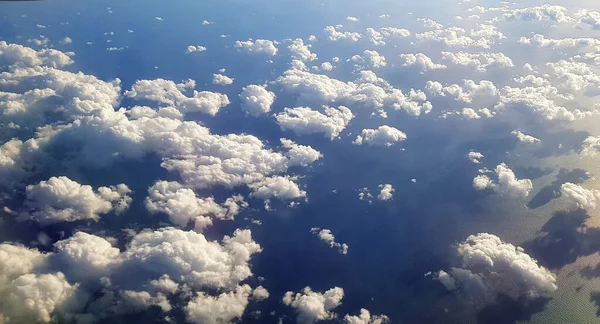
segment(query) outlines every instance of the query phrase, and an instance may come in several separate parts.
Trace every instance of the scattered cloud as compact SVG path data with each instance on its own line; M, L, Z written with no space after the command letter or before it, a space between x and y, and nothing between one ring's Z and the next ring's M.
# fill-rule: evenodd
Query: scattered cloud
M301 324L308 324L323 320L328 320L336 318L338 316L332 310L341 304L341 301L344 296L344 291L342 288L336 287L330 289L323 293L315 292L309 287L305 287L300 293L295 293L291 291L288 291L283 298L283 303L295 309L298 314L297 322Z
M473 181L473 187L478 190L481 190L489 188L499 193L518 198L523 198L527 197L533 188L532 183L530 179L517 179L514 173L505 163L497 165L494 171L498 178L498 180L494 181L484 174L476 176Z
M344 243L344 244L339 243L335 241L335 237L331 232L331 230L327 229L323 229L316 227L315 228L311 228L310 232L313 234L317 235L321 241L325 242L327 244L332 248L334 248L338 249L339 253L344 254L344 255L348 253L348 245Z

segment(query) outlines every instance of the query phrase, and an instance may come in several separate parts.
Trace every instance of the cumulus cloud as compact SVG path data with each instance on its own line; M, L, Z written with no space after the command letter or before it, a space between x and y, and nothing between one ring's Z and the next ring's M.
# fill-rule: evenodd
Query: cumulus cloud
M389 147L400 141L405 141L407 138L406 134L396 128L384 125L374 129L363 129L360 136L359 134L353 143L359 145L366 144L376 146L385 146Z
M276 97L274 93L270 91L266 90L266 85L249 85L244 87L241 94L239 96L242 102L241 108L245 110L247 114L254 116L259 116L270 111L271 107L274 102Z
M512 135L516 137L519 142L523 143L532 144L539 143L542 141L530 135L527 135L522 132L517 130L513 130L511 133Z
M186 188L182 185L176 182L158 181L153 186L148 189L148 196L145 201L145 205L147 210L152 213L159 212L167 214L172 222L181 227L185 227L189 222L193 222L196 230L201 231L212 224L213 219L233 220L240 210L248 206L241 196L234 196L227 199L223 204L217 204L213 197L199 198L192 189Z
M345 40L356 42L361 38L360 34L356 32L341 32L336 29L336 27L332 26L327 26L324 30L325 34L328 38L328 39L332 41Z
M382 184L377 187L380 189L380 193L377 195L377 199L385 201L393 198L393 194L394 190L391 184Z
M125 91L125 96L138 100L147 100L169 106L173 106L182 112L194 112L199 111L213 116L217 114L222 107L229 105L229 100L227 95L208 91L200 91L192 90L191 97L185 96L184 91L193 89L196 82L190 79L183 83L177 84L170 80L156 79L154 80L139 80L134 83L131 90Z
M460 267L451 268L449 272L439 271L436 276L448 290L459 290L468 294L488 294L493 295L500 293L529 298L536 298L542 296L548 296L557 289L555 275L545 268L541 266L521 248L505 242L495 235L486 233L471 235L457 246L456 252L461 261Z
M504 68L515 67L512 61L509 57L502 53L488 53L484 52L476 53L469 53L460 51L455 53L451 52L442 52L442 56L444 60L448 60L457 65L462 65L479 72L486 72L490 68Z
M297 322L303 324L314 323L318 321L333 319L338 316L332 310L341 304L341 301L344 296L344 289L337 287L335 287L326 291L325 293L315 292L309 287L305 287L302 292L294 294L292 291L288 291L283 298L283 303L296 309L298 315Z
M280 141L284 148L288 149L287 156L289 160L290 165L296 165L307 166L318 160L324 156L321 153L310 146L300 145L292 141L287 139L281 138Z
M312 73L295 69L291 69L285 72L283 76L279 77L276 82L289 94L296 95L299 101L310 104L336 103L348 105L354 104L370 108L378 111L386 107L390 107L395 110L405 110L409 115L417 116L423 113L430 113L432 106L423 91L416 91L412 89L406 94L400 90L393 87L386 81L380 78L372 71L361 71L356 82L344 82L325 75Z
M290 130L299 135L306 135L316 133L322 133L327 137L334 139L340 134L354 117L351 111L347 107L341 106L337 108L324 106L322 112L306 107L289 108L285 108L283 112L274 116L282 130Z
M505 163L497 165L494 171L498 178L498 180L494 181L484 174L478 176L474 178L473 185L475 189L480 190L490 188L499 193L514 197L521 198L527 197L533 188L532 183L530 179L517 179L514 173Z
M561 185L561 191L564 196L576 207L588 210L592 210L596 208L599 200L600 202L600 190L587 189L572 183L568 182Z
M600 137L588 136L582 143L582 154L587 155L594 155L600 152Z
M277 43L270 40L258 39L254 41L251 39L247 41L235 41L235 47L243 50L250 53L264 54L268 56L275 56L278 51L277 47L275 46Z
M422 53L418 53L416 54L401 54L400 56L404 61L403 66L415 66L419 67L423 71L436 70L441 69L445 69L448 67L442 64L437 64L432 61L429 57Z
M313 61L317 59L317 55L311 52L310 49L311 45L305 45L303 39L298 38L293 40L291 45L288 46L293 58L304 62Z
M221 74L213 74L213 79L212 83L218 85L229 85L233 83L234 81L234 79Z
M483 154L479 152L472 151L467 154L468 159L472 162L476 164L479 164L480 162L480 158L481 160L484 156Z
M344 243L342 244L338 242L335 241L335 237L331 232L331 230L327 229L323 229L316 227L315 228L311 228L310 232L315 235L319 237L319 239L327 244L332 248L334 248L338 249L339 253L344 254L344 255L348 253L348 245Z
M346 17L347 20L352 22L356 22L359 21L359 18L353 16L350 16Z
M447 85L445 86L436 81L427 81L426 86L427 91L433 95L438 96L443 96L454 97L455 100L461 101L466 103L470 103L477 98L492 98L498 95L498 90L492 81L482 80L478 83L472 80L464 80L463 86L456 84Z
M525 108L547 120L554 120L571 121L584 118L592 113L588 111L582 111L577 108L571 109L561 106L558 102L570 98L560 93L556 87L549 86L542 86L518 88L508 86L504 87L498 92L499 96L498 104L494 107L496 110L511 109L519 110Z
M459 27L449 27L442 29L437 29L414 35L419 40L429 40L443 43L447 46L452 47L464 47L462 48L478 47L488 49L498 41L504 39L505 37L498 29L498 28L492 25L480 24L477 29L473 29L469 31Z
M199 45L191 45L187 47L186 52L186 53L203 52L207 50L207 48L203 46Z
M356 316L347 314L344 318L345 323L350 324L379 324L390 323L390 319L385 315L372 315L368 310L364 308L360 310L360 315Z
M82 185L66 177L52 177L46 181L42 181L35 185L29 185L26 189L27 199L24 204L24 208L19 217L25 219L30 218L45 224L60 222L68 222L80 220L98 220L101 214L106 214L113 211L119 213L128 208L132 200L128 195L132 191L124 184L108 187L100 187L95 191L90 185Z
M293 182L293 178L287 177L277 176L275 177L270 177L258 182L251 184L250 187L253 191L250 196L267 200L271 198L288 199L292 199L304 197L306 196L306 192L300 189L297 184Z
M247 285L237 287L234 291L222 293L214 297L201 292L195 297L187 303L184 309L187 321L191 323L204 324L211 324L230 323L242 316L248 303L248 299L252 293L251 287Z
M562 6L546 4L540 6L536 6L514 9L508 9L502 16L502 18L508 21L518 20L529 21L541 21L546 20L558 23L564 23L571 22L574 20L568 13L568 9Z
M4 68L8 66L19 68L42 66L48 66L56 68L66 66L72 64L73 60L69 56L62 52L54 49L44 49L37 51L31 48L16 44L9 44L4 41L0 41L0 62L2 62L0 68Z
M563 48L579 48L594 47L600 45L600 40L593 38L565 38L557 39L547 38L543 35L539 34L535 34L531 37L521 37L518 43L530 45L540 48L544 48L548 47L565 49Z

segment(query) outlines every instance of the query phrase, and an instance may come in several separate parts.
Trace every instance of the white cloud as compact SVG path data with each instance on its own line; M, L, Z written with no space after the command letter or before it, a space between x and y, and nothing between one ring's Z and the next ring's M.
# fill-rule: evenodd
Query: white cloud
M128 208L132 199L127 195L132 191L124 184L108 187L99 187L95 192L90 185L82 185L66 177L52 177L35 185L29 185L26 189L27 199L24 204L26 209L21 213L20 218L30 218L46 224L64 221L90 220L98 220L101 214L105 214L114 211L121 212Z
M155 20L159 21L163 21L164 19L161 17L157 17L159 16L155 17Z
M478 152L473 151L469 152L467 156L470 161L476 164L479 164L480 162L480 158L481 160L484 156L483 154L479 152Z
M268 56L274 56L277 54L278 50L275 45L278 43L269 40L259 39L254 41L250 39L251 40L245 41L235 41L235 47L242 49L247 52L251 53L264 54Z
M294 294L294 292L288 290L283 298L283 303L294 308L298 314L297 322L303 324L313 323L322 320L334 319L337 315L332 310L341 304L344 294L344 289L337 287L330 289L324 293L315 292L309 287L305 287L301 293Z
M600 137L588 136L582 143L582 154L585 155L594 155L600 152Z
M328 39L332 41L345 40L356 42L361 38L360 34L356 32L341 32L336 30L336 27L332 26L327 26L324 30L325 34L328 38Z
M313 234L318 236L320 240L324 242L330 246L331 248L335 248L338 249L339 253L344 254L344 255L348 253L348 245L344 243L343 244L335 241L335 237L331 232L331 230L327 229L323 229L316 227L315 228L311 228L310 232Z
M145 201L145 205L147 210L152 213L160 212L167 214L172 222L180 227L185 227L190 222L194 222L196 231L201 231L212 224L213 218L220 219L233 220L239 210L247 206L241 196L235 196L227 199L227 201L220 205L211 197L201 198L196 195L194 191L176 182L158 181L153 186L148 189L148 196Z
M285 72L283 76L279 77L276 82L283 87L284 92L297 96L297 100L312 105L316 103L321 104L339 103L345 105L356 104L379 111L385 106L398 110L402 109L411 115L417 116L423 113L429 113L433 107L427 100L427 96L421 91L410 90L408 94L404 94L401 90L393 88L388 82L380 78L371 71L361 71L358 79L354 82L345 82L331 78L326 75L309 73L309 72L293 69Z
M556 48L577 48L594 47L600 45L600 40L593 38L569 38L555 39L547 38L543 35L539 34L534 34L531 38L523 37L520 38L519 43L531 45L541 48L549 47Z
M366 144L376 146L385 146L389 147L400 141L405 141L407 138L406 134L396 128L384 125L374 129L363 129L360 136L359 134L353 143L359 145Z
M378 68L385 67L387 64L384 56L380 55L377 51L371 50L365 50L364 53L363 53L366 59L370 66L374 68Z
M530 298L536 298L542 296L548 296L557 289L555 275L540 265L521 248L505 242L495 235L484 233L472 235L457 246L457 254L461 259L460 268L451 268L449 272L439 271L438 277L447 289L460 289L466 293L484 293L491 294L502 293ZM507 286L507 282L514 283Z
M569 98L558 92L557 88L550 86L529 87L519 88L507 86L498 91L500 98L497 105L493 108L497 110L508 109L521 109L526 108L548 120L554 120L571 121L584 118L592 113L584 112L576 108L571 110L557 103L558 100L562 101Z
M66 37L59 42L64 45L69 44L71 44L73 42L71 38L70 37Z
M568 182L561 185L561 191L567 198L572 204L580 208L588 210L592 210L596 208L599 200L600 202L600 190L586 189L576 184Z
M356 22L359 21L359 18L353 16L350 16L346 17L347 20L352 22Z
M212 83L218 85L229 85L233 83L234 81L234 79L221 74L213 74L213 79Z
M191 97L185 96L184 91L189 91L195 87L195 81L190 79L182 83L177 84L170 80L156 79L154 80L138 80L133 84L132 89L125 92L125 96L138 100L147 100L170 106L173 106L182 112L194 112L199 111L213 116L217 114L222 107L226 106L230 103L228 97L224 94L206 91L199 92L194 89Z
M292 141L287 139L281 138L280 140L283 147L288 149L287 156L289 160L290 165L296 165L307 166L320 159L323 155L318 151L312 148L311 146L299 145Z
M247 285L237 287L234 291L221 293L220 295L214 297L200 292L191 300L187 304L184 308L187 321L191 323L202 324L211 324L232 323L236 318L240 318L243 314L248 303L248 299L252 293L251 287Z
M530 179L517 179L514 173L506 164L503 163L496 166L495 170L498 180L496 181L491 180L487 175L479 175L473 179L473 187L478 190L482 190L488 188L490 188L499 193L514 197L521 198L527 197L533 188L532 183Z
M207 50L207 48L203 46L199 45L191 45L187 47L186 52L186 53L203 52Z
M472 108L464 108L461 110L461 114L464 118L469 119L479 119L481 118L476 111Z
M596 74L588 64L581 62L575 62L562 60L558 62L549 62L545 65L550 68L551 72L556 76L558 80L555 84L561 88L574 92L583 90L588 91L596 91L600 86L600 75Z
M55 67L62 67L73 63L72 59L64 53L53 49L45 49L37 51L31 48L16 44L9 44L4 41L0 41L0 58L3 66L24 67L46 66Z
M498 41L506 37L493 25L480 24L477 29L473 29L468 32L464 29L459 27L450 27L443 29L438 29L417 34L414 36L419 40L429 40L443 43L447 46L452 47L462 47L466 48L471 47L479 47L488 49Z
M438 82L434 81L427 81L426 86L426 90L431 94L437 96L448 96L453 97L457 100L467 103L471 103L475 98L488 98L498 96L498 90L494 84L490 81L482 80L478 84L472 80L464 80L463 86L456 84L447 85L445 86Z
M533 144L542 142L539 139L529 135L527 135L517 130L515 130L510 133L514 136L522 143Z
M45 267L47 262L47 255L41 253L37 250L28 248L21 245L15 245L6 243L2 243L0 246L0 287L4 287L11 282L22 275L32 272L36 268Z
M325 62L321 63L321 67L320 65L321 70L326 71L331 71L333 70L333 66L332 63L328 62Z
M344 320L346 324L381 324L390 323L390 319L385 315L371 315L369 311L364 308L360 310L360 315L356 316L349 315L349 314L345 315Z
M249 185L253 191L250 195L253 197L261 198L266 200L271 198L286 199L292 199L304 197L306 196L306 192L300 189L297 184L292 181L293 179L289 177L276 176L265 178L264 180L253 183Z
M283 112L275 115L276 120L282 130L291 130L298 135L306 135L316 133L322 133L327 137L333 139L337 137L345 128L354 117L352 113L347 107L339 106L338 108L323 106L323 113L307 107L285 108Z
M422 53L415 54L401 54L400 56L404 61L403 66L418 66L423 71L436 70L441 69L445 69L448 67L442 64L437 64L432 61L429 57Z
M479 72L485 72L489 68L503 68L514 67L512 60L503 53L487 53L483 52L479 53L469 53L460 51L455 53L451 52L442 52L443 59L448 60L455 64L467 66L469 68Z
M291 45L288 46L288 48L292 54L292 58L305 62L317 60L317 55L311 52L310 49L311 45L305 45L303 40L300 38L296 38L298 39L293 40Z
M377 199L385 201L389 200L393 198L393 194L394 190L391 184L382 184L377 187L380 189L380 193L377 195Z
M373 198L372 194L369 191L367 187L366 187L359 189L359 195L358 195L360 200L368 200L370 204Z
M239 96L242 102L241 108L245 110L247 114L254 116L259 116L270 111L271 107L274 102L276 97L274 93L267 90L265 85L249 85L244 87L242 92Z
M417 21L422 22L424 26L424 27L432 29L442 29L444 26L434 20L427 18L418 18Z
M502 16L502 18L508 21L514 20L533 21L541 21L546 20L561 23L571 22L575 19L569 16L567 8L560 6L545 4L540 6L528 7L516 9L508 9Z

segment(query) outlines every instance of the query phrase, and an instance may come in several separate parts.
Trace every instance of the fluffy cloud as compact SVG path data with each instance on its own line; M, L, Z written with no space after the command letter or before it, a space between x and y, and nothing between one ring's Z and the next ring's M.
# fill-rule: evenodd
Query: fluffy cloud
M455 53L451 52L442 52L443 59L451 61L454 64L467 66L469 68L479 72L486 72L488 68L503 68L514 67L512 60L503 53L487 53L483 52L479 53L469 53L460 51Z
M316 133L322 133L327 137L334 139L345 129L354 116L348 107L340 106L338 108L323 106L323 113L307 107L285 108L283 112L274 116L282 130L291 130L298 135L304 135Z
M516 20L533 21L539 21L546 20L561 23L573 22L573 18L569 16L567 8L560 6L545 4L544 5L538 6L515 9L510 9L502 15L502 18L508 21Z
M310 45L305 45L303 39L298 38L293 40L291 45L288 46L293 58L304 62L313 61L317 59L317 55L310 51Z
M2 62L1 69L11 66L18 68L42 66L61 67L69 65L73 63L70 57L64 53L60 51L52 49L45 49L38 51L31 48L16 44L9 44L4 41L0 41L0 62Z
M469 152L467 156L470 161L476 164L480 163L480 159L481 159L485 156L479 152L477 152L471 151L473 152Z
M580 208L588 210L594 210L597 206L597 202L600 201L600 190L586 189L576 184L570 183L568 182L561 185L561 191L564 196L574 205Z
M245 41L235 41L235 47L243 50L250 53L264 54L270 56L274 56L277 54L278 50L275 45L278 43L269 40L259 39L254 41L250 39L251 40Z
M356 32L341 32L336 30L336 27L332 26L327 26L324 30L325 34L328 38L328 39L332 41L345 40L356 42L361 38L360 34Z
M477 47L489 49L495 42L506 37L493 25L480 24L478 29L473 29L468 32L464 29L459 27L450 27L443 29L438 29L431 31L427 31L414 36L419 40L428 40L441 42L450 47L462 47L466 48L471 47Z
M199 45L195 46L196 45L191 45L187 47L186 52L186 53L203 52L207 50L207 48L203 46Z
M132 199L127 195L132 191L124 184L108 187L99 187L95 192L90 185L82 185L66 177L52 177L35 185L29 185L26 189L27 199L25 203L25 210L21 213L20 218L30 218L45 224L66 221L66 222L91 219L98 220L100 214L105 214L112 211L121 212L128 208Z
M374 129L363 129L360 136L359 134L353 143L359 145L366 144L376 146L385 146L389 147L400 141L405 141L407 138L406 134L396 128L384 125Z
M312 148L311 146L299 145L292 141L287 139L283 138L279 140L284 148L288 149L287 156L289 160L290 165L296 165L307 166L320 159L323 155L318 151Z
M344 294L344 289L337 287L335 287L326 291L325 293L315 292L309 287L305 287L301 293L294 294L294 292L288 290L283 298L283 303L294 308L298 314L297 322L304 324L313 323L322 320L327 320L335 318L337 315L332 310L341 304Z
M283 76L279 77L276 82L283 87L284 92L297 96L299 101L310 104L327 104L336 103L350 105L355 104L376 110L380 110L385 106L390 107L395 110L404 110L411 115L417 116L423 113L429 113L432 107L423 91L410 90L408 94L404 94L401 90L393 88L388 82L380 78L371 71L360 71L360 77L354 82L345 82L320 74L316 74L295 69L285 71Z
M363 54L370 67L375 68L379 68L387 66L387 64L384 56L380 55L377 51L371 50L365 50Z
M194 191L176 182L158 181L153 186L148 189L148 196L145 201L145 205L147 210L152 213L161 212L167 214L172 222L181 227L185 227L189 222L193 222L197 231L201 231L212 224L212 218L232 220L242 208L246 207L247 205L241 196L234 196L228 199L222 204L217 204L213 197L202 198L198 197Z
M527 197L533 188L532 183L530 179L517 179L514 173L506 164L503 163L496 166L495 170L498 180L496 181L491 180L487 175L479 175L473 179L473 187L478 190L482 190L488 188L490 188L499 193L514 197L523 198Z
M390 319L385 315L371 315L369 311L364 308L360 310L360 315L356 316L351 315L347 314L344 318L345 323L350 324L380 324L389 323Z
M498 104L494 107L496 110L509 109L513 109L517 110L525 108L530 110L535 113L548 120L554 120L571 121L584 118L592 113L582 111L577 108L570 110L565 107L558 104L558 100L570 99L559 93L557 88L550 86L543 86L518 88L507 86L499 90L499 99Z
M392 27L383 27L378 30L371 28L367 28L367 34L372 44L379 46L383 46L387 44L385 40L389 39L400 38L405 38L410 36L412 34L407 29L403 29Z
M461 261L460 267L451 268L449 272L443 271L438 272L437 276L447 289L453 290L459 289L466 293L481 293L488 294L503 293L531 298L536 298L540 296L548 296L557 289L555 275L540 265L521 248L505 242L493 234L481 233L476 235L472 235L458 245L456 251ZM507 281L514 284L506 285Z
M343 244L335 241L335 237L331 232L331 230L327 229L323 229L316 227L315 228L311 228L310 232L313 234L317 235L321 241L325 242L327 244L332 248L334 248L338 249L339 253L344 254L344 255L348 253L348 245L344 243Z
M401 54L400 56L404 61L403 66L415 66L419 67L423 71L427 71L431 70L444 69L448 67L442 64L437 64L432 61L429 57L422 53L418 53L416 54Z
M532 45L541 48L551 47L554 48L581 48L598 46L600 43L600 41L594 38L565 38L557 39L547 38L543 35L539 34L534 34L531 38L523 37L520 38L519 43L524 44Z
M594 155L600 152L600 137L588 136L582 143L582 154L587 155Z
M237 287L234 291L223 293L215 297L206 294L201 291L198 295L188 302L184 309L187 321L191 323L204 324L211 324L230 323L242 316L248 303L248 299L252 293L251 287L247 285Z
M234 79L221 74L213 74L213 79L212 83L218 85L229 85L233 83L234 81Z
M193 90L191 98L187 96L182 92L194 88L196 83L192 80L188 80L184 83L177 84L173 81L161 79L153 80L139 80L134 83L131 90L125 92L125 96L138 100L147 100L170 106L173 106L182 112L192 112L199 111L213 116L217 114L220 109L230 103L228 99L227 95L208 91L199 91Z
M511 132L512 135L516 137L518 141L522 143L533 144L542 142L539 139L529 135L527 135L517 130L515 130Z
M253 191L250 196L265 199L276 198L281 199L293 199L307 196L306 192L300 189L297 184L292 181L293 179L289 177L275 176L277 177L270 177L250 185Z
M438 82L434 81L427 81L426 88L432 95L453 97L457 100L467 103L471 103L475 98L487 98L494 97L498 94L498 90L492 81L482 80L478 83L477 83L472 80L464 80L463 86L456 84L447 85L445 86Z
M382 184L377 187L380 189L380 193L377 195L377 199L385 201L393 198L393 194L394 190L391 184Z
M266 90L266 85L251 85L244 87L242 92L239 96L242 102L241 108L245 110L247 114L254 116L259 116L270 111L272 105L275 100L276 96L273 92Z

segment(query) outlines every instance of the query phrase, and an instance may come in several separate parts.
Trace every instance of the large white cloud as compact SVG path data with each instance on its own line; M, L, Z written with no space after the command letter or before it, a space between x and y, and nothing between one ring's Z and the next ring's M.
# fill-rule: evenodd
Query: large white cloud
M345 323L350 324L379 324L390 323L390 319L385 315L372 315L368 310L363 308L358 316L346 314L344 318Z
M494 181L484 174L478 176L474 178L473 183L474 189L481 190L488 188L490 188L499 193L514 197L521 198L527 197L533 188L533 185L530 179L517 179L514 173L506 164L502 163L502 164L497 165L494 171L497 176L498 180Z
M374 129L363 129L360 135L359 134L353 143L359 145L366 144L376 146L385 146L389 147L400 141L405 141L407 138L406 134L396 128L384 125Z
M201 291L198 295L188 302L184 309L187 321L192 323L203 324L211 324L230 323L242 316L248 303L248 299L252 292L251 286L246 285L236 287L234 291L222 293L215 297L206 294Z
M0 63L1 61L0 70L9 66L18 67L31 67L40 66L61 67L69 65L73 63L73 61L69 56L62 52L54 49L44 49L37 51L31 48L16 44L9 44L4 41L0 41Z
M250 185L253 191L250 196L267 200L271 198L286 199L292 199L304 197L306 196L306 192L300 189L296 183L289 177L275 176L277 177L268 177L263 180Z
M235 47L243 50L250 53L264 54L270 56L275 56L278 51L277 47L275 46L277 43L270 40L258 39L254 41L250 39L251 40L245 41L235 41Z
M447 67L446 65L434 63L431 58L426 55L422 53L417 53L415 54L401 54L400 57L404 61L403 66L415 66L419 67L423 71L435 70L442 69L446 69Z
M377 187L380 189L380 193L377 195L377 199L385 201L389 200L393 198L393 194L394 190L391 184L382 184Z
M597 204L600 200L600 190L588 189L573 183L568 182L561 185L561 191L564 196L574 205L579 208L588 210L592 210L596 208Z
M475 235L471 235L457 246L456 251L461 261L460 267L451 268L449 272L443 271L438 272L437 276L447 289L460 289L467 293L505 293L530 298L536 298L542 296L548 296L557 289L555 275L545 268L541 266L521 248L505 242L495 235L486 233L482 233Z
M283 303L294 308L298 314L297 322L303 324L313 323L322 320L327 320L335 318L337 315L332 310L341 304L341 301L344 296L344 289L337 287L330 289L323 293L315 292L309 287L305 287L301 293L294 294L294 292L288 290L283 298Z
M283 112L274 116L282 130L290 130L299 135L306 135L316 133L322 133L327 137L334 139L340 134L354 117L351 111L347 107L341 106L337 108L324 106L322 113L307 107L285 108Z
M290 140L282 138L280 140L283 146L284 147L289 150L287 153L289 160L290 165L296 165L307 166L320 159L323 155L318 151L314 149L310 146L300 145Z
M311 228L311 233L317 235L321 241L325 242L327 244L332 248L336 248L342 254L347 254L349 249L348 245L344 243L340 243L335 241L335 237L331 232L331 230L327 229L323 229L316 227L315 228Z
M229 105L229 100L227 95L208 91L198 91L194 90L196 82L190 79L183 83L177 84L170 80L156 79L154 80L139 80L134 83L131 90L125 92L125 96L138 100L148 100L161 104L175 107L182 112L194 112L199 111L213 116L217 114L222 107ZM192 95L188 97L184 93L184 91L192 91Z
M221 74L213 74L213 79L212 83L218 85L228 85L233 84L234 80L234 79Z
M148 196L145 201L146 209L152 213L161 212L167 214L172 222L178 226L185 227L189 222L193 222L197 231L201 231L213 223L212 219L225 219L232 220L242 208L248 206L240 195L229 198L222 204L217 204L213 197L199 198L192 189L185 187L177 182L158 181L153 186L148 189Z
M246 111L246 113L253 116L257 116L261 115L270 111L274 101L276 97L274 93L267 90L265 85L249 85L244 87L242 92L239 96L242 102L241 108Z
M90 185L82 185L66 177L52 177L35 185L29 185L26 189L27 199L24 204L25 208L20 217L33 219L45 224L57 222L83 220L89 219L98 220L101 214L105 214L114 211L118 213L128 208L132 199L127 195L132 191L124 184L108 187L100 187L95 191Z

